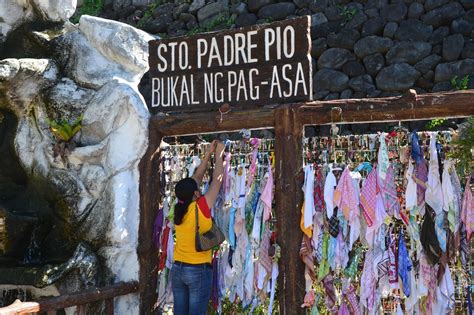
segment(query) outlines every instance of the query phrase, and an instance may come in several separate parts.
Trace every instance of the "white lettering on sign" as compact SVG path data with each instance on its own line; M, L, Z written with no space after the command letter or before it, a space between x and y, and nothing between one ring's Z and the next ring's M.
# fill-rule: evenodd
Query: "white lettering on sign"
M156 40L150 42L150 71L152 87L151 107L170 110L174 107L190 108L221 104L227 102L234 104L267 104L281 102L285 99L293 100L310 100L312 96L310 42L310 19L306 17L267 25L262 25L219 33L211 33L183 38Z

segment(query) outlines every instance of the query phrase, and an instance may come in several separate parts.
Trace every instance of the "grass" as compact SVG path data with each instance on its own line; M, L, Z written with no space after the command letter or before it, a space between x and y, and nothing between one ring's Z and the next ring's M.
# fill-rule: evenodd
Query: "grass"
M226 14L219 14L213 19L209 22L204 25L195 28L187 32L188 37L189 36L201 33L213 31L217 29L217 27L223 26L226 28L231 28L234 23L235 23L235 19L231 17L230 17Z
M470 77L468 74L461 78L457 78L459 77L457 75L453 77L450 81L451 85L452 85L453 89L460 90L467 90L469 86L470 78Z
M96 16L100 14L104 6L104 4L103 0L85 0L83 5L79 8L78 9L70 19L72 23L76 24L80 21L79 20L82 15L87 15Z

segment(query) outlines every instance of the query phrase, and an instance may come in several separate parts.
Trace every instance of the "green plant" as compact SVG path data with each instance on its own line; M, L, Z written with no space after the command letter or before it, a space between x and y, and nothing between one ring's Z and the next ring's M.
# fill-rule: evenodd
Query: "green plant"
M83 5L79 8L78 9L71 18L70 21L75 24L79 22L80 17L83 15L87 15L96 16L102 11L104 4L103 0L85 0Z
M461 90L467 90L469 86L470 78L470 77L468 74L461 78L457 78L459 77L457 75L453 77L450 81L451 84L454 89Z
M82 126L83 114L81 114L72 124L65 120L53 121L48 119L46 120L49 125L52 132L56 137L59 140L67 143L73 138L75 134L81 130Z
M153 13L157 7L159 7L164 2L162 0L158 0L149 4L144 12L143 16L140 19L137 24L138 27L143 27L146 22L150 20L150 19L153 15Z
M272 23L274 21L273 17L268 17L264 19L264 23Z
M425 127L429 130L432 130L439 126L443 125L446 121L445 119L433 119L427 123Z
M343 21L341 22L341 26L343 26L353 19L352 18L356 15L357 11L357 8L352 8L347 6L341 7L343 6L338 6L338 7L341 11L340 16L342 17Z
M235 20L236 19L231 16L230 17L226 14L219 14L214 18L207 23L206 23L187 32L188 37L189 36L194 35L199 33L210 32L216 30L218 27L231 28L235 21Z
M474 116L469 118L468 118L464 128L461 126L459 133L458 138L452 142L453 147L451 149L447 154L447 156L456 160L457 160L457 167L460 174L464 174L469 175L472 171L473 162L474 139Z

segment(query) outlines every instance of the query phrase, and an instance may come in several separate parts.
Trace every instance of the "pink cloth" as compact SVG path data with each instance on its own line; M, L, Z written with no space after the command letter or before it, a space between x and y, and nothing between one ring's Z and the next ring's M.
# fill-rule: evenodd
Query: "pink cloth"
M346 167L342 174L340 179L335 189L333 201L337 205L339 209L342 209L344 216L346 220L351 221L356 214L358 210L358 203L356 193L352 182L352 178L350 175L350 171L348 167Z
M367 177L363 184L361 191L360 200L360 204L362 207L364 217L369 227L373 225L375 218L376 205L377 183L377 171L375 166Z
M400 214L400 204L398 199L395 181L394 174L393 166L391 164L387 171L385 179L383 182L382 193L382 197L383 195L385 209L388 214L392 216L394 215L396 219L401 219Z
M474 210L472 192L470 188L470 177L469 177L466 182L463 199L462 202L462 207L461 218L465 226L467 234L467 239L470 240L471 236L471 235L474 231Z
M271 216L272 205L273 197L273 186L274 186L272 169L270 164L268 167L268 174L267 181L265 185L265 187L260 197L261 201L262 201L264 206L263 217L263 222L265 222L269 220Z

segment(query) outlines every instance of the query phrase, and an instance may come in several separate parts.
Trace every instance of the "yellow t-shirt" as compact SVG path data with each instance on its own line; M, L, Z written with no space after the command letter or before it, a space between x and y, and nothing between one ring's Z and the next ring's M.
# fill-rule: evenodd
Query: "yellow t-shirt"
M212 226L211 212L203 195L198 200L193 202L188 206L188 210L183 219L182 223L178 225L175 225L176 241L174 249L174 260L186 263L192 264L211 263L212 257L212 251L210 250L201 252L197 252L195 246L195 234L196 228L195 209L196 203L198 207L199 231L201 234L210 230Z

